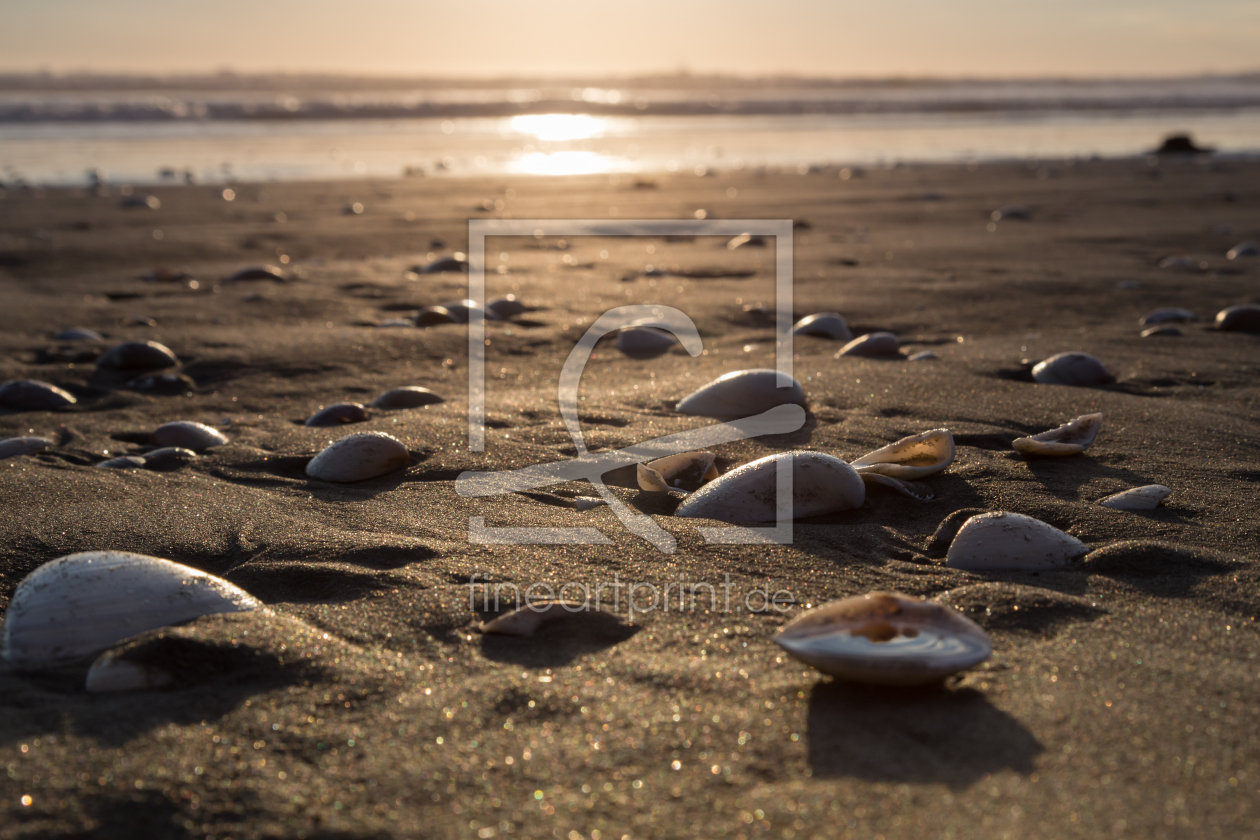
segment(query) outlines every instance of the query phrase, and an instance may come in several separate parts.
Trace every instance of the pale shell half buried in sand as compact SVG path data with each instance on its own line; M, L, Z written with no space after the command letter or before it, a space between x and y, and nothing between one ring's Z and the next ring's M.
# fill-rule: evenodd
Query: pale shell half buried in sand
M778 387L779 373L770 369L754 369L730 372L707 384L683 399L675 407L680 413L718 418L739 418L758 414L776 406L788 404L804 405L805 400L802 386L794 378L786 377L787 387Z
M990 512L971 517L961 527L948 549L946 563L947 567L975 571L1006 570L1037 571L1063 568L1088 552L1088 547L1078 539L1044 522L1021 514L1006 512Z
M615 345L616 349L629 356L650 356L665 353L678 343L676 338L667 331L647 326L632 326L618 330Z
M823 337L834 340L849 342L853 337L849 325L842 315L836 312L825 312L807 315L794 324L792 332L796 335L803 335Z
M660 491L679 490L692 491L701 485L718 477L719 473L714 464L715 456L713 452L698 451L671 455L643 464L637 464L637 482L640 488L647 491Z
M494 619L481 625L480 629L482 633L530 637L543 625L552 621L573 619L579 616L612 627L624 624L614 613L610 613L585 603L555 600L530 603Z
M1052 430L1035 435L1016 439L1011 443L1014 449L1022 453L1049 456L1060 456L1080 453L1090 446L1100 430L1103 416L1100 412L1081 416Z
M1109 496L1101 500L1098 504L1109 508L1127 510L1153 510L1160 506L1163 502L1172 492L1171 488L1156 484L1133 488Z
M356 403L337 403L323 408L310 416L303 422L306 427L333 427L348 424L362 422L370 419L370 414L363 405Z
M150 439L153 444L162 447L178 447L200 452L210 448L227 444L228 440L223 434L205 424L189 421L174 421L160 426L151 434Z
M441 396L424 387L418 386L403 386L386 391L372 401L371 406L375 408L388 409L405 409L416 408L441 403L445 401Z
M793 619L772 640L794 657L830 675L846 680L886 685L919 685L934 682L984 661L993 653L990 639L980 627L953 608L937 602L921 600L896 593L876 592L826 603Z
M687 499L674 513L679 517L704 518L742 524L764 523L776 520L777 467L781 461L788 460L792 464L793 491L792 518L802 518L857 508L865 500L865 484L852 466L837 458L820 452L796 451L775 454L747 463L704 485Z
M53 442L47 439L33 436L25 436L0 440L0 460L25 455L33 454L53 446Z
M1097 358L1085 353L1075 351L1060 353L1040 362L1032 368L1032 375L1035 381L1042 384L1048 384L1074 386L1089 386L1105 384L1113 382L1114 378Z
M97 653L126 638L151 629L181 623L209 614L253 610L262 606L256 599L231 583L197 570L162 558L117 551L94 551L67 555L40 566L20 582L4 615L2 656L19 669L45 667Z
M379 432L369 432L349 435L327 446L308 463L305 471L308 476L321 480L339 483L351 483L375 478L405 467L410 461L410 454L402 442L390 435Z
M848 343L835 354L835 358L847 356L872 357L887 357L899 355L900 342L897 336L890 332L873 332L854 339Z

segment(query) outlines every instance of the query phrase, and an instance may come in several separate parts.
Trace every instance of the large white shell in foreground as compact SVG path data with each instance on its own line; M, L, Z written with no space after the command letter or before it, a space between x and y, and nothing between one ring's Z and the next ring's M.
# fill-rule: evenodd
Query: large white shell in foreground
M0 440L0 460L34 453L54 446L52 441L44 438L29 436Z
M697 451L671 455L643 464L637 464L637 482L640 488L648 491L693 490L706 482L717 478L719 474L714 464L715 456L713 452Z
M199 452L229 443L227 437L210 426L192 421L174 421L160 426L151 434L150 439L153 444L162 447L177 447Z
M327 446L308 463L305 471L308 476L321 480L339 483L352 483L381 476L406 466L410 461L410 454L402 442L390 435L379 432L369 432L349 435Z
M838 351L835 358L846 356L875 357L895 356L899 354L900 343L898 337L890 332L874 332L855 338Z
M849 463L861 474L872 473L903 479L918 479L942 471L951 464L955 456L955 444L950 430L941 428L906 437L863 456Z
M1042 361L1033 367L1032 374L1035 381L1042 384L1051 384L1073 386L1090 386L1110 383L1115 379L1097 358L1085 353L1072 351L1061 353Z
M1088 547L1078 539L1044 522L1021 514L1006 512L991 512L971 517L964 523L948 549L946 565L952 568L976 571L1005 570L1035 571L1061 568L1088 552Z
M1108 508L1128 510L1153 510L1160 506L1163 502L1172 492L1171 488L1156 484L1133 488L1117 493L1102 499L1099 504Z
M1054 429L1036 435L1016 439L1012 443L1012 448L1022 453L1049 456L1060 456L1080 453L1090 446L1100 430L1103 416L1100 412L1078 417Z
M722 419L744 417L758 414L779 405L789 404L804 405L805 400L802 385L793 378L788 377L789 387L778 388L778 373L770 369L754 369L730 372L707 384L683 399L675 407L681 413Z
M68 555L42 565L20 582L6 611L1 652L6 660L21 668L39 668L97 653L128 637L155 628L181 623L209 614L253 610L261 606L257 600L233 584L193 568L156 557L117 551L94 551Z
M788 459L792 465L793 487L792 518L805 518L859 507L865 499L865 487L862 479L850 465L833 456L811 451L795 451L771 455L743 465L701 487L676 510L675 516L708 519L744 524L776 521L777 468L780 462Z
M802 614L784 626L772 640L793 656L823 672L846 680L887 685L917 685L933 682L986 660L992 653L991 640L980 627L953 608L937 602L921 600L896 593L874 592L828 603Z
M851 330L845 318L837 312L824 312L811 314L799 320L793 327L793 334L824 337L830 339L848 342L853 338Z

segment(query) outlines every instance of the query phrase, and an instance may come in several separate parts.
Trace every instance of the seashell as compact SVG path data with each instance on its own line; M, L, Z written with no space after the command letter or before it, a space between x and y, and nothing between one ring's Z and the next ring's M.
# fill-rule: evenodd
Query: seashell
M899 353L900 342L895 334L888 332L877 332L864 335L849 342L836 353L835 358L846 356L874 357L887 356L893 356Z
M930 350L924 350L909 356L907 360L912 362L917 361L935 360L939 358L935 352Z
M991 512L971 517L962 526L948 549L946 563L948 567L973 571L1008 570L1033 571L1062 568L1089 551L1087 546L1078 539L1034 518L1011 512Z
M370 432L350 435L342 438L326 447L307 464L305 472L308 476L321 480L339 483L352 483L378 477L407 466L411 456L405 446L397 439L390 435L378 432Z
M1182 330L1177 327L1168 325L1150 327L1141 332L1141 337L1158 337L1162 336L1169 337L1175 337L1184 335Z
M165 373L138 377L127 382L127 387L156 394L173 395L191 392L196 386L196 382L185 374Z
M615 345L618 350L629 356L644 356L659 355L667 351L678 343L676 338L669 332L651 327L643 326L631 326L618 330Z
M551 621L572 619L579 616L605 625L621 627L624 623L613 613L607 612L583 602L563 601L533 602L480 625L481 633L531 637L543 625Z
M279 268L269 265L247 267L239 270L226 278L227 282L262 281L273 281L282 283L286 282L286 278Z
M174 683L173 677L167 672L151 666L119 657L114 650L107 650L99 655L93 662L86 676L85 688L88 692L99 693L152 690L169 687Z
M139 456L119 456L100 462L94 466L99 469L143 469L146 465L146 458Z
M1032 212L1028 207L1015 205L1010 205L995 210L990 214L990 218L993 222L1004 220L1021 220L1026 221L1031 220Z
M889 592L873 592L827 603L806 612L786 624L772 640L792 656L825 673L846 680L884 685L920 685L933 682L981 663L992 654L992 643L983 629L949 605Z
M140 194L124 196L119 202L119 207L131 209L136 208L155 209L160 209L161 205L160 199L152 195Z
M335 426L366 421L370 418L370 414L363 405L356 403L339 403L323 408L305 420L304 425L310 427L322 427Z
M18 584L5 614L1 655L18 668L40 668L98 653L135 634L217 613L250 611L262 607L257 600L233 584L196 569L161 558L118 551L93 551L67 555L40 566Z
M467 272L469 268L468 262L463 253L458 252L453 255L439 258L423 266L418 266L412 269L419 274L428 274L448 272Z
M144 466L149 469L172 469L183 466L198 457L197 453L189 449L181 447L164 447L143 453Z
M597 497L580 496L582 497L575 497L572 502L575 510L583 511L607 505L607 500Z
M150 442L161 447L180 447L198 452L229 443L228 439L220 432L207 425L190 421L174 421L159 426L150 436Z
M164 345L153 341L134 341L120 344L114 347L101 356L96 362L96 366L120 370L153 370L176 366L180 363L174 353Z
M1152 510L1160 506L1167 497L1173 493L1171 489L1162 485L1154 484L1130 489L1112 495L1100 500L1099 504L1108 508L1128 510Z
M754 369L730 372L707 384L678 402L675 409L684 414L721 418L744 417L759 413L779 405L790 404L804 405L804 394L800 382L788 376L789 387L778 388L778 372L768 369Z
M1104 384L1113 382L1114 378L1097 358L1082 352L1063 352L1042 361L1033 367L1032 376L1037 383L1073 386L1087 386Z
M1081 453L1091 445L1100 429L1103 416L1100 412L1078 417L1054 429L1036 435L1015 439L1011 446L1020 453L1048 456L1057 456Z
M75 404L76 398L64 390L46 382L34 380L14 380L0 384L0 407L17 411L30 411L49 410Z
M705 518L735 523L751 524L775 521L777 517L776 505L777 469L779 462L789 458L794 472L792 518L803 518L851 509L861 506L865 497L865 486L862 479L850 465L839 459L819 452L795 451L774 454L743 465L707 483L689 497L675 512L676 517Z
M503 320L508 320L522 314L526 311L526 307L514 295L510 294L505 297L492 300L486 304L486 310Z
M808 315L798 321L793 327L793 334L824 337L835 340L849 342L853 337L847 321L838 312L825 312Z
M1225 331L1260 332L1260 306L1252 305L1239 305L1226 308L1218 313L1215 320L1216 329Z
M637 465L637 483L641 489L649 491L665 491L682 489L690 492L706 482L717 478L719 474L714 464L715 456L712 452L698 451L671 455L646 463Z
M28 455L52 447L54 444L52 440L31 436L0 439L0 460L19 456Z
M474 313L481 313L483 319L491 321L499 320L498 316L491 312L480 307L472 299L464 299L444 302L439 306L444 309L459 323L468 323Z
M1240 243L1229 250L1226 254L1227 259L1232 260L1244 257L1252 257L1260 255L1260 246L1256 242L1249 241Z
M405 386L385 391L370 403L371 407L386 409L410 409L445 402L444 398L426 388L418 386Z
M423 327L433 325L453 323L458 323L462 322L444 307L440 306L430 306L422 309L415 315L415 325Z
M1169 269L1192 270L1198 268L1196 261L1189 257L1183 256L1172 256L1162 259L1159 263L1159 267L1163 269Z
M1169 307L1154 310L1143 317L1138 323L1142 326L1147 326L1177 322L1191 322L1196 320L1194 313L1182 308Z
M873 474L908 480L919 479L946 469L955 458L955 444L950 430L941 428L906 437L854 460L850 464L860 475Z
M100 341L105 340L103 336L91 330L79 328L70 328L58 332L54 336L54 340L61 341Z
M157 320L144 316L133 316L128 319L127 323L130 325L136 326L157 327Z

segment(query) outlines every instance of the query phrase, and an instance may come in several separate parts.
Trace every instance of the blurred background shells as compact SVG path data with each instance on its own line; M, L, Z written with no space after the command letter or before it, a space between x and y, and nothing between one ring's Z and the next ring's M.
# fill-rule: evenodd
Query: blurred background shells
M445 402L444 398L430 390L420 386L403 386L385 391L373 400L370 405L375 408L386 409L410 409Z
M1073 386L1091 386L1107 384L1113 382L1114 378L1097 358L1087 353L1072 351L1057 354L1036 364L1031 371L1034 379L1037 383Z
M809 315L802 318L793 325L793 334L819 337L848 342L854 337L846 320L839 312L823 312Z
M77 399L68 392L52 384L36 380L14 380L0 384L0 408L21 411L34 411L55 409L75 404Z
M106 352L96 362L98 367L120 370L156 370L179 365L179 360L169 348L155 341L131 341L117 345Z

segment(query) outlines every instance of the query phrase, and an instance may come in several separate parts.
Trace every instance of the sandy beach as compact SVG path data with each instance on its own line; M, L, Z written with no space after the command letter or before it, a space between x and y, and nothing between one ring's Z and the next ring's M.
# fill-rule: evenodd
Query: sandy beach
M38 434L55 446L0 462L0 608L37 566L69 553L109 548L167 558L227 579L267 604L264 611L205 617L143 639L141 654L174 676L165 690L86 693L83 669L31 674L0 664L0 837L375 838L397 837L724 838L1260 838L1260 421L1260 336L1211 328L1219 309L1260 300L1260 257L1225 259L1234 244L1260 238L1260 163L1177 159L692 174L243 184L152 187L160 207L122 207L119 188L0 191L0 380L42 379L78 398L59 411L0 411L0 438ZM673 305L695 320L706 350L630 359L602 340L584 373L579 414L586 447L604 451L715 422L674 412L676 401L725 372L774 365L774 250L710 237L495 237L487 246L487 298L515 294L528 308L517 320L486 324L486 449L469 453L467 326L379 327L467 293L467 274L412 271L468 247L468 219L793 219L794 316L840 311L857 334L890 330L903 342L898 358L835 358L840 342L797 336L793 364L809 410L802 430L714 447L720 472L777 451L809 448L849 460L910 434L948 427L959 449L950 469L924 480L931 502L875 487L859 509L797 521L792 545L708 545L672 495L638 491L631 466L605 476L617 497L673 535L679 548L668 555L627 531L609 507L574 508L591 486L577 481L481 499L458 495L454 479L466 470L508 470L575 456L555 398L561 366L579 336L605 310L632 302ZM993 637L994 656L936 688L870 688L834 680L789 657L770 637L803 608L878 589L941 599L959 607ZM718 591L716 600L626 614L627 627L561 622L521 639L480 635L486 584L609 584L615 581ZM1063 571L973 573L946 568L942 521L1000 509L1036 517L1084 541L1092 553ZM363 430L393 434L412 454L406 469L353 485L315 481L303 468L330 441ZM105 459L144 451L151 430L174 419L210 424L230 440L177 469L95 469ZM173 350L184 378L157 394L93 363L102 350L147 339ZM332 429L301 425L317 409L410 385L428 387L446 401ZM1026 459L1010 442L1096 411L1105 416L1097 442L1077 457ZM471 517L493 527L595 527L607 537L601 545L475 545L468 539ZM1066 350L1094 354L1117 380L1093 389L1034 383L1030 365ZM1173 489L1165 505L1149 512L1106 509L1098 499L1149 483ZM1141 337L1140 318L1161 306L1195 312L1178 337ZM227 281L241 267L269 264L287 280ZM71 326L100 332L103 342L59 342L52 335ZM756 592L790 592L793 609L766 609ZM1014 205L1029 217L994 219L993 211ZM177 279L143 279L162 266Z

